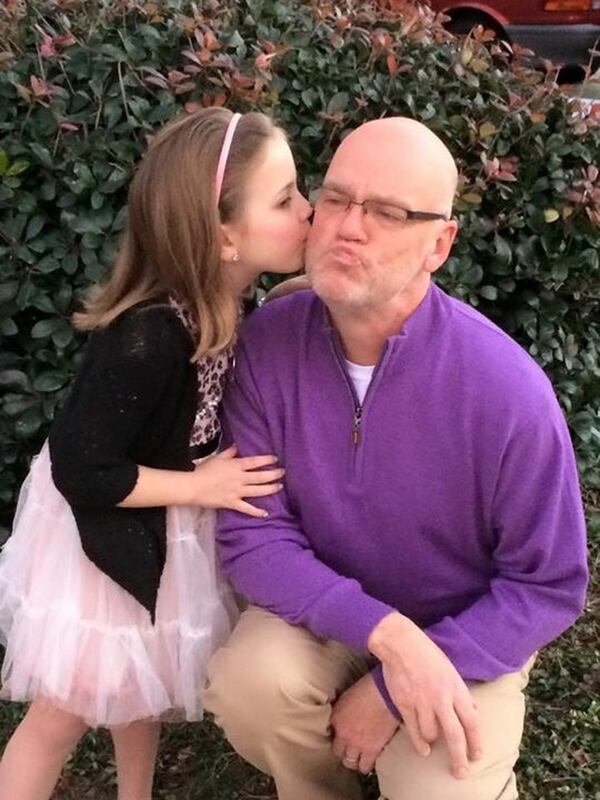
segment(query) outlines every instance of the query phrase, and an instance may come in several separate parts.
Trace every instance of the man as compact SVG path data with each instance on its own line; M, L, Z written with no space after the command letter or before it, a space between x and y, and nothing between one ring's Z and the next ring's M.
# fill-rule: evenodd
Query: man
M513 770L522 733L525 687L534 652L567 628L582 610L586 580L584 523L572 448L562 415L546 376L517 344L474 310L442 293L430 280L447 258L458 227L450 214L458 173L448 150L432 132L412 119L392 118L366 123L348 136L335 154L318 200L306 258L313 289L275 301L249 319L241 339L234 382L226 402L226 423L241 453L276 452L286 468L285 490L263 501L269 517L261 522L232 512L221 514L221 560L235 587L254 604L244 612L230 642L213 657L206 703L240 755L274 777L280 800L352 800L361 796L356 772L377 771L381 795L390 800L510 800L518 796Z

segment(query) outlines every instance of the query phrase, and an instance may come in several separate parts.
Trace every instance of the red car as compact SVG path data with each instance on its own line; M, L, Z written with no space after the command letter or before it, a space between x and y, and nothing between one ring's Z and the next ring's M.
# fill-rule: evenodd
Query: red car
M462 33L467 32L475 25L480 23L496 31L500 38L532 50L540 57L549 59L559 64L586 64L590 59L589 51L597 42L600 50L600 0L429 0L433 9L442 12L451 18L447 26L452 31Z

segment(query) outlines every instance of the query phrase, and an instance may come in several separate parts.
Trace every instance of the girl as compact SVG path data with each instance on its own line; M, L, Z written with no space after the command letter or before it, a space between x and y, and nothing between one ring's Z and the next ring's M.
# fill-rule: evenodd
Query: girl
M88 726L109 726L116 755L119 800L150 800L160 719L201 719L201 695L207 658L229 635L232 606L216 574L214 552L214 508L233 508L256 517L264 514L245 499L278 492L283 473L271 455L237 459L234 448L206 458L216 448L220 430L216 412L235 334L242 292L262 271L294 271L301 267L311 208L297 190L294 161L282 131L261 113L234 114L214 107L173 121L155 137L133 180L129 194L127 231L111 277L89 300L75 320L80 329L93 330L79 376L23 486L13 532L0 561L0 628L6 646L2 698L33 702L8 744L0 766L1 800L45 800L50 797L65 760Z

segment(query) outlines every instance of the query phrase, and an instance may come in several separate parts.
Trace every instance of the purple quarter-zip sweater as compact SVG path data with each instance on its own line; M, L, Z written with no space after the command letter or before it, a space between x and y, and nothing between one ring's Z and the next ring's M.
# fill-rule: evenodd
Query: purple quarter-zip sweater
M222 563L236 588L251 601L319 635L365 650L370 632L393 609L411 618L439 645L465 679L490 680L521 667L533 652L565 630L582 611L587 577L584 521L572 446L564 419L547 377L523 349L481 314L433 286L399 333L388 339L361 409L358 403L324 304L309 290L270 303L247 320L239 343L235 376L226 394L224 416L227 439L235 441L242 455L275 452L286 469L285 490L257 502L270 513L265 521L229 511L221 512L219 539Z

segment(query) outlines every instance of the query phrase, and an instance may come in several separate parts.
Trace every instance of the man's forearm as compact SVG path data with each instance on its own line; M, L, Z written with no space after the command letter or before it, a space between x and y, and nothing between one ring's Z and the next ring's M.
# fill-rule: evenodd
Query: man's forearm
M304 625L316 636L333 639L353 648L366 651L368 637L377 624L393 610L386 604L365 593L358 581L341 576L316 557L299 530L287 526L277 514L277 497L262 505L270 510L270 518L260 524L233 512L221 512L219 540L222 566L237 590L252 602L282 617L292 624Z

